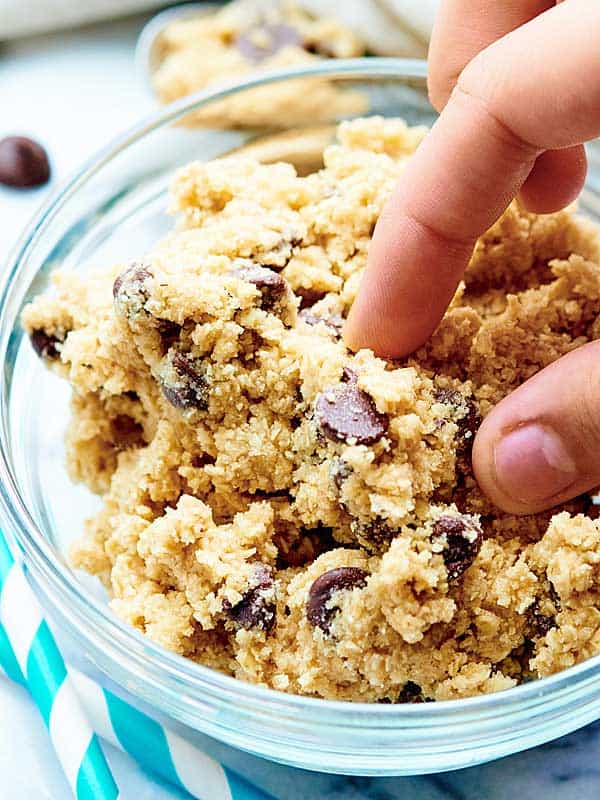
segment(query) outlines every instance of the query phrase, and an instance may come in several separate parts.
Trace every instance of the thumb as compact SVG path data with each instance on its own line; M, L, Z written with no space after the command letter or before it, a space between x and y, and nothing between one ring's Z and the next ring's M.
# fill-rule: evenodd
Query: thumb
M476 437L473 450L473 465L476 477L482 489L494 503L507 512L519 514L533 513L551 507L592 489L600 484L600 340L575 350L544 369L500 402L486 417Z

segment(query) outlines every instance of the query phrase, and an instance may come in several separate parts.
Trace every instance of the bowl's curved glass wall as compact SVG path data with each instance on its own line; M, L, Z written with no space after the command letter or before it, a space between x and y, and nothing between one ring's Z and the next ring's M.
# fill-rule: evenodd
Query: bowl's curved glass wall
M25 551L31 577L59 626L70 657L88 672L96 670L154 708L198 730L260 755L304 767L361 774L413 774L468 765L528 747L568 731L595 718L600 711L600 668L598 658L554 678L490 697L421 706L369 706L334 703L291 696L238 682L168 653L119 622L108 610L103 590L94 580L71 573L64 558L70 542L79 534L84 518L96 509L99 499L69 481L64 468L63 434L68 415L69 391L35 356L19 326L19 312L27 301L48 287L50 274L56 267L85 273L89 268L141 256L173 223L168 214L168 186L173 170L193 159L211 159L243 148L266 160L291 159L303 173L319 167L321 146L331 139L334 123L345 116L347 96L360 99L360 114L402 115L411 124L431 124L436 116L426 100L424 63L388 59L373 59L321 64L278 77L268 77L186 99L162 111L105 149L47 204L10 259L0 287L0 355L4 369L0 392L0 502L3 525ZM312 114L272 114L272 125L240 125L240 110L260 100L257 90L293 85L307 91L321 82L341 101ZM595 218L600 217L596 180L593 175L583 196L582 209ZM236 125L231 125L232 113L222 119L224 102L238 104ZM190 113L194 113L195 126L181 124ZM198 126L198 111L210 112Z

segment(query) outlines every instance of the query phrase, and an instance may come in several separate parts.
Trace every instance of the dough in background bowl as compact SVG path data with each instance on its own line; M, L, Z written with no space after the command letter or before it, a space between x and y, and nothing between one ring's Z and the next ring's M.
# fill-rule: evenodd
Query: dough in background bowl
M221 8L198 16L188 15L167 25L154 45L154 56L158 63L152 75L152 84L160 102L167 103L216 83L226 83L281 68L305 65L322 58L348 58L365 55L365 43L352 29L331 18L307 12L293 2L275 3L262 0L237 0ZM367 109L367 98L360 90L342 88L323 78L306 78L257 88L239 97L224 100L185 117L185 125L225 125L229 127L282 127L335 120L343 116L361 113Z

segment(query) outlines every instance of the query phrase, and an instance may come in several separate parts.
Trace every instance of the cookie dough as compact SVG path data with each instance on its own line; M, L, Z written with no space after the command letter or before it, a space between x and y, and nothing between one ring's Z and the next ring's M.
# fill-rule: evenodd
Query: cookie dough
M292 3L275 3L263 0L238 0L217 11L176 21L167 26L158 39L157 48L158 65L152 76L153 87L160 101L167 103L214 84L239 80L259 73L309 64L321 58L346 58L365 55L365 45L351 30L334 20L312 15ZM185 117L188 125L223 125L231 127L286 127L322 121L333 121L343 116L362 113L367 110L367 97L358 90L349 90L321 78L312 78L271 84L216 103Z
M341 341L341 327L358 289L376 219L423 132L394 119L370 118L342 124L320 171L300 178L288 163L264 164L242 155L187 166L176 175L171 192L177 228L136 262L111 266L86 277L57 271L54 292L37 298L24 312L23 322L39 355L73 387L72 418L66 442L70 476L103 496L104 505L71 551L72 564L102 578L110 592L113 611L162 646L236 677L288 692L354 701L415 702L463 697L502 689L566 668L600 651L600 525L588 496L552 512L518 518L498 512L479 491L470 469L470 448L480 420L502 397L547 364L600 334L600 243L595 227L568 211L538 217L513 204L477 245L464 282L433 338L411 358L396 362L380 360L366 349L352 355Z

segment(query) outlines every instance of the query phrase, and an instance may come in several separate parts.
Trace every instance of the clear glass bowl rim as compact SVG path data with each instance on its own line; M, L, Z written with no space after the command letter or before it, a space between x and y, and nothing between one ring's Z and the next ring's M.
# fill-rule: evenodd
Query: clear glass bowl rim
M277 715L291 720L307 716L311 725L329 726L327 730L367 735L371 732L412 730L438 737L458 723L494 721L492 728L503 718L523 717L522 712L556 700L562 708L571 694L587 693L600 698L600 655L557 674L498 693L464 699L416 705L394 705L340 702L288 694L235 679L189 661L160 647L117 618L106 605L87 594L73 573L63 564L30 515L21 496L10 463L8 397L6 376L0 392L0 509L5 530L22 551L33 582L58 615L72 623L98 666L110 675L129 676L134 686L147 679L152 686L180 693L190 700L195 697L200 704L210 701L216 709L233 703L253 714ZM22 266L32 254L53 218L75 193L113 158L156 129L175 122L189 112L242 91L280 81L305 77L325 77L349 79L386 79L426 81L426 63L420 60L389 58L366 58L325 62L279 71L196 93L155 112L112 141L83 165L64 186L55 191L32 220L10 255L0 281L0 357L5 368L16 322L10 303ZM515 748L505 748L500 755L553 737L547 736ZM564 726L560 732L566 732L582 722ZM143 695L156 697L150 688ZM183 718L173 705L170 711Z

